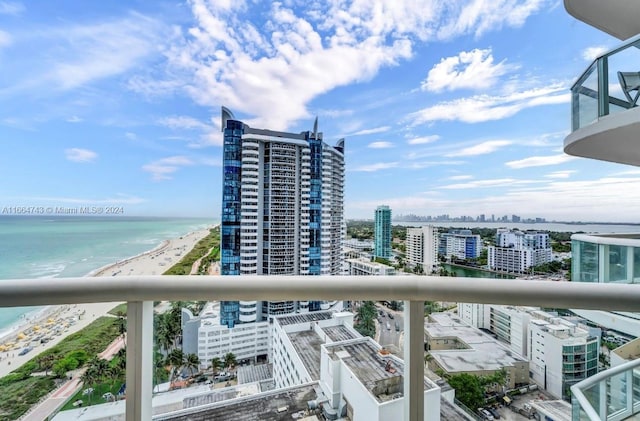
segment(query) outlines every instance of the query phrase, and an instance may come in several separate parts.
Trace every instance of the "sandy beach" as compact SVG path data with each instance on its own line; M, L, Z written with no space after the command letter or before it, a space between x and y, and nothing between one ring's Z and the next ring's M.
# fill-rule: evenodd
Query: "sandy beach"
M49 306L38 312L22 319L11 334L0 338L0 377L4 376L44 351L54 346L67 336L82 329L98 318L105 315L120 302L100 303L54 306ZM154 249L133 257L114 263L91 272L88 276L120 276L143 275L160 275L180 260L194 247L197 242L209 233L209 228L192 232L178 238L164 241ZM18 354L31 347L32 349L23 355Z

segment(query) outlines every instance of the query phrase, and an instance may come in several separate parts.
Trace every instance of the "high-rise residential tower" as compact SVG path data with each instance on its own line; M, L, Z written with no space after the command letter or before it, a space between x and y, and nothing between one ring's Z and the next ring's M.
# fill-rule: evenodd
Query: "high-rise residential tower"
M391 219L391 210L387 205L377 206L375 213L374 242L374 256L389 259L391 258L391 242L392 238Z
M312 131L292 133L252 128L235 118L229 110L222 106L222 128L224 133L221 262L221 275L338 275L342 265L344 173L344 139L339 140L335 147L322 142L322 133L317 132L317 118ZM231 327L235 324L262 320L270 315L288 313L295 311L313 311L323 308L322 302L260 301L221 302L221 322Z

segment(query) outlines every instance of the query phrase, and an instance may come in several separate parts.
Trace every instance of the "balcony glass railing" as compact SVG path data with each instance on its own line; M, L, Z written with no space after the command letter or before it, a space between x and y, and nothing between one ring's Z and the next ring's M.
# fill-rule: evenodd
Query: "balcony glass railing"
M424 301L439 301L498 304L628 311L640 311L640 289L633 285L583 283L418 276L237 276L231 277L209 276L132 276L113 278L109 277L3 280L0 284L0 307L56 305L65 304L127 302L126 369L126 396L125 407L127 420L152 420L152 395L154 387L153 301L206 300L233 300L243 303L257 299L284 302L288 300L324 300L328 301L361 300L389 300L404 301L404 338L402 354L404 358L403 395L404 403L393 419L423 421L431 408L425 406L424 379ZM602 395L602 387L598 386L593 392L593 402L602 402L602 396L615 396L617 400L612 407L619 412L628 401L638 402L630 389L611 387ZM637 384L636 374L625 374L625 385ZM583 410L595 413L582 393Z
M595 60L591 64L572 86L572 132L596 122L600 118L608 115L625 111L638 105L640 100L634 101L638 92L638 72L640 72L640 35L627 40L624 44L602 55Z
M630 419L640 412L640 395L636 386L640 380L640 358L626 363L597 374L571 387L573 397L572 402L572 421L593 420L599 420L614 421Z

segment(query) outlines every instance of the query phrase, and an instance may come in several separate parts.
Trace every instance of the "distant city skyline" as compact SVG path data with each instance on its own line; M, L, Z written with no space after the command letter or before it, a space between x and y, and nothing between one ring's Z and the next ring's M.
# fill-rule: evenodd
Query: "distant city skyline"
M11 181L0 185L0 207L122 207L123 215L221 217L222 141L219 106L227 105L248 125L298 133L311 127L317 115L328 144L346 137L345 217L369 219L378 204L387 203L397 214L450 214L543 215L547 220L639 221L640 169L564 155L563 140L570 130L570 86L598 54L619 45L617 40L570 17L556 0L522 0L478 3L462 1L283 2L168 1L35 3L0 0L0 98L5 105L0 111L0 178Z

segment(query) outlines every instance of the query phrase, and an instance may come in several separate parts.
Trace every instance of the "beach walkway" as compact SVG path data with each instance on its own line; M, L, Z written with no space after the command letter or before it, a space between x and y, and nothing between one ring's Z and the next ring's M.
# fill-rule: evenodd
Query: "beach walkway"
M30 411L27 415L19 419L22 421L41 421L45 420L57 410L65 404L69 398L76 394L83 384L80 379L85 370L81 369L73 371L72 379L66 382L61 386L50 394L47 398ZM116 353L126 345L126 338L118 337L108 345L106 349L97 356L110 361Z

